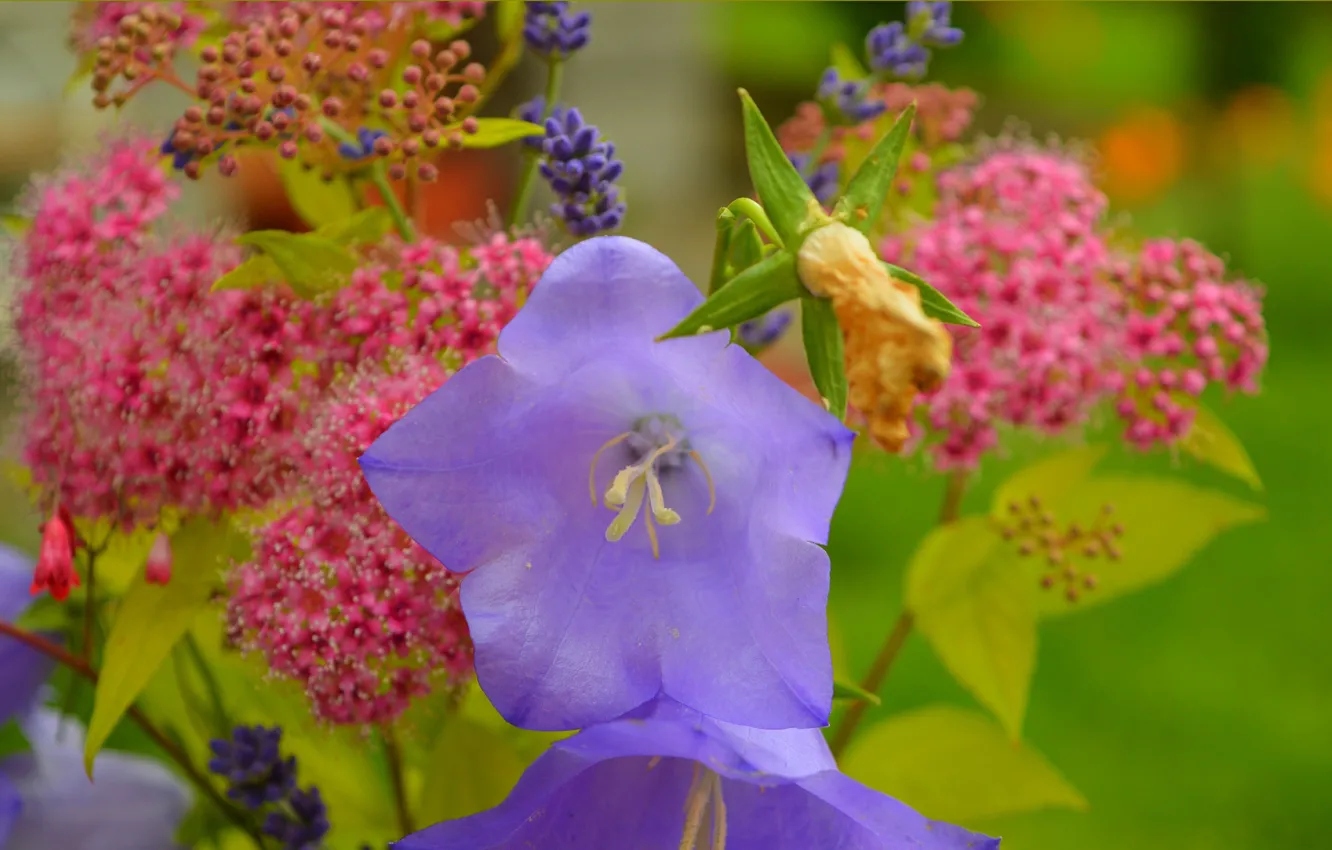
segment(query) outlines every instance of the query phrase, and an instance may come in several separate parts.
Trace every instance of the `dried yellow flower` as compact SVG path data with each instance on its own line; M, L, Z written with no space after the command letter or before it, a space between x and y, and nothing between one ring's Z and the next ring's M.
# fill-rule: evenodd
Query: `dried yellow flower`
M899 452L909 435L907 423L916 393L937 388L950 372L952 339L941 323L922 312L919 289L893 278L879 260L867 238L858 231L837 221L811 232L798 251L797 270L802 282L814 295L830 298L845 339L845 353L850 405L866 417L870 436L887 451Z

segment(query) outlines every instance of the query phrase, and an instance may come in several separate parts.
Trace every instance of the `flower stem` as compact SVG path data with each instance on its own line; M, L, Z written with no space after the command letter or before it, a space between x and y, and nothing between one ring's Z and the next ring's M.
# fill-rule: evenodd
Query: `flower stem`
M187 778L234 824L248 834L259 848L265 847L263 837L254 824L241 812L221 795L205 775L196 768L186 753L145 715L137 706L131 705L126 713L171 760L175 762ZM13 638L67 667L96 686L99 674L90 664L52 641L7 622L0 621L0 634Z
M186 631L183 642L186 652L204 684L214 715L213 720L218 726L212 731L225 735L233 726L229 719L217 680L202 653L197 640L191 632Z
M860 686L864 691L877 694L891 669L914 625L914 616L910 610L904 610L898 617ZM949 475L938 522L940 526L949 524L958 518L962 499L969 481L969 472L959 469ZM868 701L862 700L851 704L832 737L830 749L835 758L840 758L869 706Z
M393 790L399 829L404 837L416 831L407 796L402 753L394 731L391 726L385 725L381 729Z
M771 242L779 247L783 245L782 241L760 204L751 198L740 198L730 203L727 208L738 216L744 216L753 221L758 228Z
M515 197L511 206L508 224L512 227L520 223L525 215L540 160L540 154L527 152ZM548 65L548 72L545 90L541 124L550 117L557 101L563 73L563 61L553 60Z
M83 635L82 640L82 653L84 661L93 664L93 649L96 618L96 587L95 582L96 572L95 568L97 557L93 551L89 550L87 559L86 582L86 600Z
M413 227L389 182L384 164L380 161L375 163L370 170L370 180L382 197L394 223L400 237L406 241L414 241L415 236Z

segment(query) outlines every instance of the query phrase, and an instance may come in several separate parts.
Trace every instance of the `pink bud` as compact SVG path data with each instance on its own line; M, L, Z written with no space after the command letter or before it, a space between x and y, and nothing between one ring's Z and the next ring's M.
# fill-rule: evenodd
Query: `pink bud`
M38 559L29 593L36 595L46 589L56 601L64 601L68 596L71 588L80 586L80 580L73 567L74 539L68 512L58 508L51 518L44 524Z
M154 540L145 567L145 580L150 584L165 585L171 580L172 556L169 538L159 531Z

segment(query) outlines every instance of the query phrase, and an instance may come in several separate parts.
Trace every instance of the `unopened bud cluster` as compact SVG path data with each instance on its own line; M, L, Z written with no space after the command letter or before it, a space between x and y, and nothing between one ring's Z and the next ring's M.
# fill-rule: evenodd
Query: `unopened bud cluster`
M1025 501L1013 501L1008 505L1006 518L999 526L999 533L1004 539L1013 543L1019 556L1042 558L1045 568L1040 580L1041 587L1049 590L1058 587L1070 603L1078 601L1082 594L1096 589L1099 581L1098 575L1089 569L1089 563L1100 560L1117 561L1122 555L1116 541L1125 533L1122 524L1113 521L1114 509L1112 505L1104 504L1090 528L1073 522L1059 527L1054 516L1037 497L1033 496Z
M227 176L238 170L237 148L258 145L274 148L283 159L299 159L327 175L364 166L369 159L387 160L390 178L437 179L432 152L464 146L464 137L479 128L471 112L479 103L487 69L470 59L470 44L458 39L441 48L424 38L410 39L429 18L429 12L414 7L387 16L372 8L344 8L345 4L273 4L278 10L255 16L197 54L201 64L192 86L177 78L169 65L173 49L154 40L178 21L150 8L122 19L123 36L99 42L94 83L98 107L123 104L154 78L189 91L197 100L176 121L162 149L189 178L197 178L208 163ZM403 41L410 41L406 65L398 57ZM113 91L116 76L125 78L124 85Z

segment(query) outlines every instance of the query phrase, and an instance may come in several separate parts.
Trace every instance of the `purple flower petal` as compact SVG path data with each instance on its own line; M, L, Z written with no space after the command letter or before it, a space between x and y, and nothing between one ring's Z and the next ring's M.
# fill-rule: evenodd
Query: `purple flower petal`
M665 704L639 718L595 726L550 748L523 776L508 799L492 810L427 828L393 845L398 850L515 850L534 846L547 850L679 850L684 829L686 802L691 786L710 771L720 776L720 791L726 808L727 850L803 850L834 847L847 850L995 850L999 841L926 819L900 803L838 774L820 732L813 730L758 731L729 727Z
M26 714L36 704L41 686L53 669L53 662L34 650L9 637L0 636L0 725L11 718ZM29 556L0 543L0 620L11 621L22 615L33 600L29 589L32 581L34 562Z
M852 434L833 417L786 386L721 333L654 344L653 340L701 300L695 287L661 254L633 240L607 236L582 243L560 255L500 338L501 355L472 363L388 430L361 459L367 480L392 517L444 564L467 575L460 594L475 645L479 681L506 719L531 728L562 729L613 719L661 693L722 719L767 728L819 726L826 722L832 696L825 614L829 561L820 548L849 465ZM688 441L652 465L665 501L681 521L656 527L656 554L642 515L616 543L606 538L614 513L599 503L616 474L671 438ZM716 508L710 511L709 473L715 486Z

